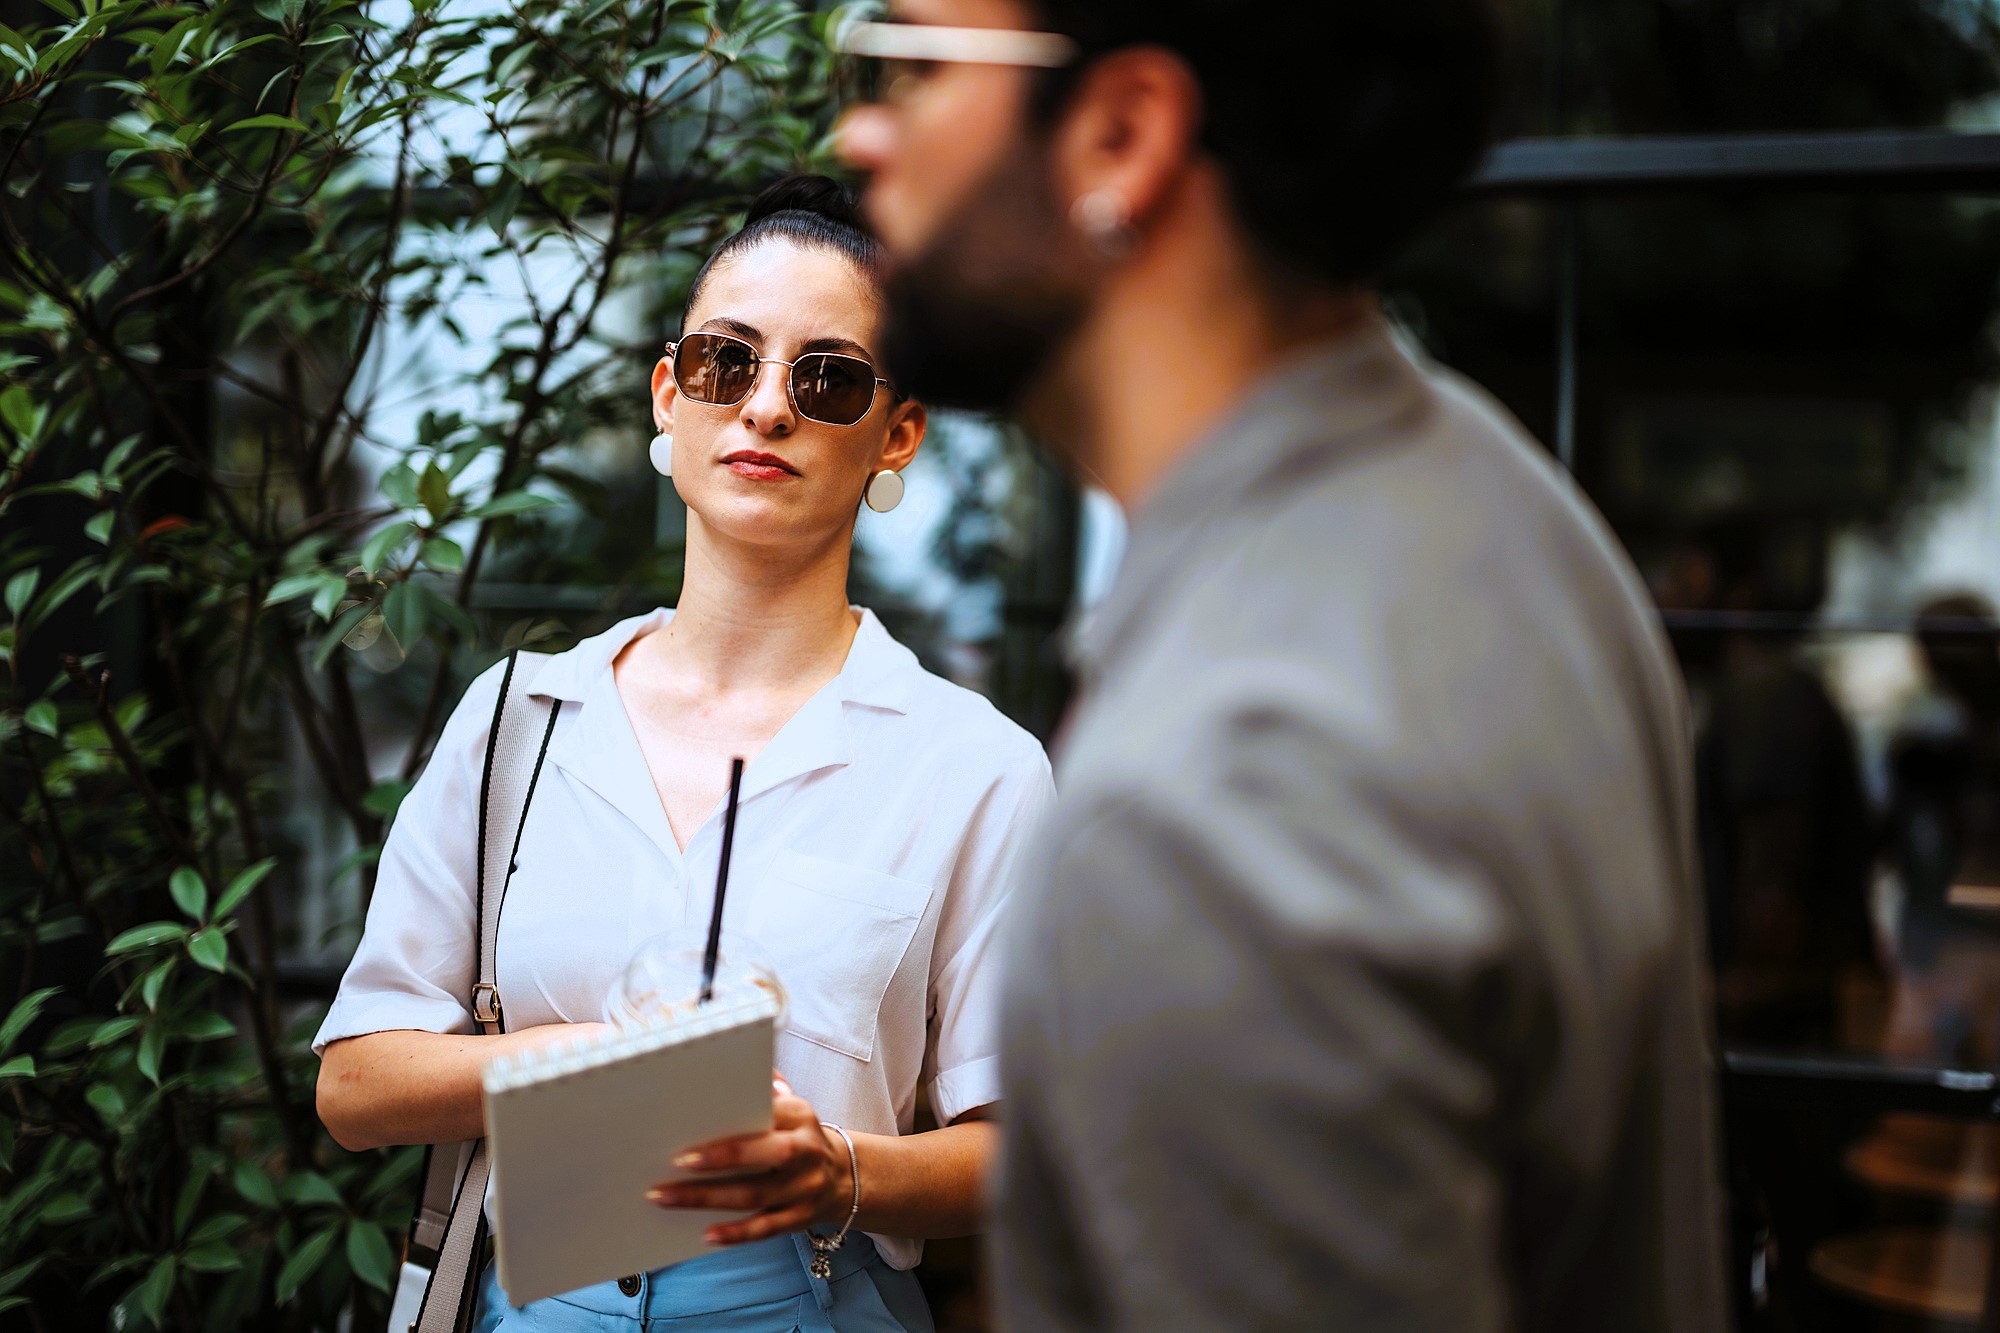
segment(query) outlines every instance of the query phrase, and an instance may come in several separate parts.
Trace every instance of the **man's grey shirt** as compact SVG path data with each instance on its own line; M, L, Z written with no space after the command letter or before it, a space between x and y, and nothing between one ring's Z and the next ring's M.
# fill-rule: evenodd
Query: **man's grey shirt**
M1196 450L1141 508L1116 586L1081 636L1082 693L1058 758L1059 810L1019 890L1004 1019L1005 1134L995 1246L1002 1326L1020 1333L1072 1330L1709 1331L1724 1327L1718 1172L1698 935L1688 728L1680 682L1640 583L1600 519L1514 422L1474 386L1416 363L1379 322L1361 333L1282 369Z

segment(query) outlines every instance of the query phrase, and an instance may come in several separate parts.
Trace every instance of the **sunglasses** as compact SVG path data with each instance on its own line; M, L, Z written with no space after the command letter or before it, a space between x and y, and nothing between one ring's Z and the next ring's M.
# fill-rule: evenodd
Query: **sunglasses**
M1052 70L1065 68L1078 60L1079 48L1070 38L1055 33L1001 29L953 27L896 22L850 22L834 34L834 49L850 59L843 72L847 100L868 103L901 102L928 79L940 64L981 64Z
M895 390L888 380L876 375L874 365L859 357L835 353L810 353L791 361L761 356L751 343L728 334L699 331L667 345L674 381L680 393L691 401L714 406L736 406L751 392L765 363L788 367L787 389L792 408L802 417L825 425L848 426L860 422L871 410L879 389Z

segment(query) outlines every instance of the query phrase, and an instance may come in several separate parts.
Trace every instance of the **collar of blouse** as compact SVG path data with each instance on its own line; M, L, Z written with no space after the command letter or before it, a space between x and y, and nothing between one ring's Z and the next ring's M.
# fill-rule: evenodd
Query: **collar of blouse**
M621 650L639 635L669 623L674 612L664 609L624 621L545 662L532 683L531 694L556 699L562 708L548 761L565 770L631 819L677 862L682 856L664 814L615 683L612 665ZM744 771L743 802L809 774L852 763L857 742L849 708L872 709L899 715L907 713L912 682L921 669L913 653L893 639L871 611L860 610L862 621L841 672L802 706Z

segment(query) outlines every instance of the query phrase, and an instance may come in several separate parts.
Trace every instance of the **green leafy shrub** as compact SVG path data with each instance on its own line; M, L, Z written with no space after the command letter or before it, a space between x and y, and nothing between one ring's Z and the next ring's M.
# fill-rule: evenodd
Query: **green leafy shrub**
M42 0L35 23L0 30L0 821L0 954L15 991L0 1003L0 1319L33 1328L316 1328L380 1326L418 1153L346 1154L331 1145L313 1114L310 1036L320 1009L283 964L301 931L296 902L316 892L287 811L323 811L351 852L336 874L366 891L383 831L467 672L544 627L482 602L483 574L549 581L584 574L612 501L566 458L596 433L650 434L635 385L658 346L621 330L656 324L748 188L818 160L828 125L825 14L786 0L453 0ZM409 348L451 348L414 414L383 395L408 395ZM644 576L671 585L671 561Z

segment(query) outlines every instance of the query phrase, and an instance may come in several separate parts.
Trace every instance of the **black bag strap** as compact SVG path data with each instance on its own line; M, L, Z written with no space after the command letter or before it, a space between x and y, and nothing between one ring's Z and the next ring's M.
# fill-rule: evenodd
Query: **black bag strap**
M516 862L528 813L560 711L555 701L528 692L546 655L518 651L510 656L498 693L482 771L478 817L479 856L475 898L478 921L471 1009L482 1033L493 1036L505 1031L505 1010L496 981L496 953L501 910ZM431 1271L422 1306L408 1330L391 1329L388 1333L460 1333L470 1326L485 1231L483 1203L490 1169L484 1139L432 1146L426 1157L423 1187L406 1242L406 1260Z

